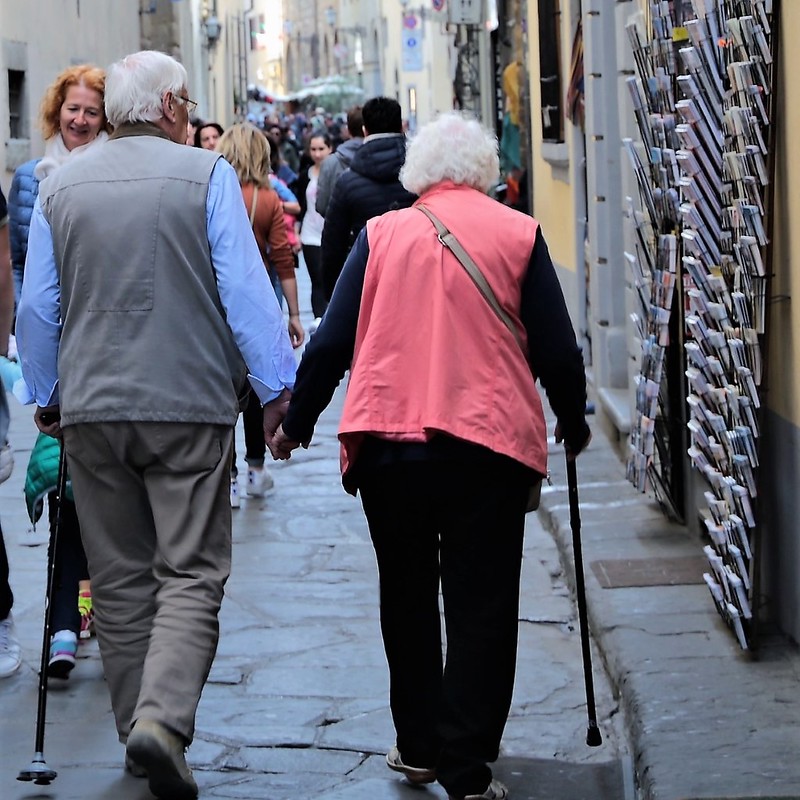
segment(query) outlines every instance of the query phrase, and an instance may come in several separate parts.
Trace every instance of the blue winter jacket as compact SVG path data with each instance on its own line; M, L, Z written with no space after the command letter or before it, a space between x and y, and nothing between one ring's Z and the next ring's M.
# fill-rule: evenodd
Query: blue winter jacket
M19 166L14 175L8 201L11 254L16 304L18 304L21 292L31 219L34 205L38 194L39 182L34 173L34 169L40 159L34 159Z

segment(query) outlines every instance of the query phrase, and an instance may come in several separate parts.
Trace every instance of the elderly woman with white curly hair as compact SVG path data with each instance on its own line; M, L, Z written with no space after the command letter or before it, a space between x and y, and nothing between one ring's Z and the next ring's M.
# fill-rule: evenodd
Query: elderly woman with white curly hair
M449 112L422 128L410 144L400 181L420 199L410 208L389 212L368 222L351 251L322 322L304 353L287 416L269 444L274 458L284 459L311 439L317 419L349 367L351 373L339 431L344 488L360 494L379 565L381 626L391 680L390 701L397 737L386 764L413 783L440 782L451 800L507 797L508 789L491 775L511 703L516 663L518 604L525 512L530 489L546 473L547 435L536 379L540 381L558 421L556 436L572 458L587 445L591 435L585 420L586 385L583 361L548 251L537 221L486 196L498 175L497 141L477 121ZM452 233L483 274L499 307L497 312L438 233L430 214ZM444 664L438 595L443 594L447 646Z

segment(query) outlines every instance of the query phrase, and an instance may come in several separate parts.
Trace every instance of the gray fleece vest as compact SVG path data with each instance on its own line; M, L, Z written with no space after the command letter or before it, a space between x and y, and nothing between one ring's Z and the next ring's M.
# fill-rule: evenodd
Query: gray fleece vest
M51 229L61 289L62 332L58 363L62 425L90 422L136 421L235 424L246 373L219 298L206 231L206 201L210 176L218 156L212 152L172 143L153 125L122 126L112 139L62 167L40 185L40 202Z

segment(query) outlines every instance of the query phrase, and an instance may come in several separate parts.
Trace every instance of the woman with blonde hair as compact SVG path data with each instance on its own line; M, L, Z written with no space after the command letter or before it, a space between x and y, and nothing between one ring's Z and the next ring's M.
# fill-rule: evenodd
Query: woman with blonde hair
M97 66L84 64L65 68L46 90L40 106L40 127L45 143L45 157L24 163L15 172L9 197L10 239L16 298L17 303L21 293L31 217L40 182L69 159L79 157L88 149L106 140L111 129L104 110L105 72ZM80 527L74 503L66 497L61 504L61 520L55 566L56 588L53 600L50 659L47 670L51 677L66 679L74 667L79 639L89 638L93 629L93 607L86 558L80 536ZM35 483L48 498L48 512L52 538L58 509L55 488L56 474L41 468L42 462L31 458L28 475L37 470Z
M252 124L240 123L229 127L220 137L216 149L233 167L238 177L244 201L265 266L273 282L280 303L285 296L289 314L288 330L293 346L298 347L303 343L305 335L299 316L298 296L293 254L288 240L284 219L283 205L270 182L270 146L265 135ZM260 404L256 393L251 389L243 416L248 469L247 494L252 497L261 497L272 484L272 480L264 467L265 447ZM240 503L235 454L231 472L231 504L235 509Z

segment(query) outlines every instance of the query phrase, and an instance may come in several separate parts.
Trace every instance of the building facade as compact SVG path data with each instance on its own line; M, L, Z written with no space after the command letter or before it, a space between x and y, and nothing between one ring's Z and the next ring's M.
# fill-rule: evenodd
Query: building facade
M38 123L39 104L44 91L60 71L69 65L92 63L102 67L140 46L140 3L136 0L122 0L110 4L102 0L84 0L77 2L38 0L0 0L0 136L4 145L0 148L0 183L7 192L14 171L19 164L42 154L44 147Z
M597 403L598 421L618 442L621 457L628 460L642 438L642 423L653 424L662 446L644 457L652 467L641 486L655 495L667 514L684 522L709 560L711 598L734 631L737 615L747 630L773 623L800 642L800 538L793 523L800 511L793 480L800 434L799 363L794 356L800 339L800 316L792 304L796 251L792 231L799 211L794 188L800 175L788 156L797 109L791 75L799 55L788 45L800 12L796 4L771 0L745 0L724 5L724 15L737 21L714 34L715 15L696 23L696 11L718 4L669 3L669 17L655 18L653 5L639 0L529 0L526 60L528 70L532 212L540 220L582 341ZM659 202L670 196L641 186L654 176L654 159L669 158L676 166L673 223L655 234L677 248L675 298L663 326L669 380L652 383L652 419L642 413L644 348L641 276L633 268L640 245L636 220L650 217L642 197ZM719 319L720 359L709 365L730 375L704 396L704 380L691 356L703 361L710 351L695 333L703 325L704 292L714 296L709 318ZM705 109L712 154L709 185L719 188L693 194L704 179L692 161L703 155L701 144L692 144L692 108ZM639 77L653 67L659 46L675 74L661 73L663 97L653 98ZM670 148L657 138L642 144L642 130L671 119L677 123L681 149ZM759 288L749 297L751 278L736 267L742 248L733 242L756 242L758 269L752 273ZM716 581L713 562L721 551L734 553L752 547L740 573L720 562L724 593ZM744 521L748 542L730 548L724 535L741 515L743 494L752 525ZM742 398L757 410L750 419L716 413L716 404ZM742 470L732 464L731 441L742 434L755 444ZM698 234L720 251L698 273ZM725 359L738 348L746 352L744 367L725 368ZM749 296L745 319L752 310L758 322L741 322L736 303ZM763 372L749 401L745 381L754 371ZM736 148L746 137L732 121L739 120L756 143ZM740 604L733 595L741 578L747 595ZM705 47L706 64L687 50ZM664 110L642 105L642 98L664 103ZM751 231L747 224L757 216L762 221ZM736 284L723 286L730 274Z

